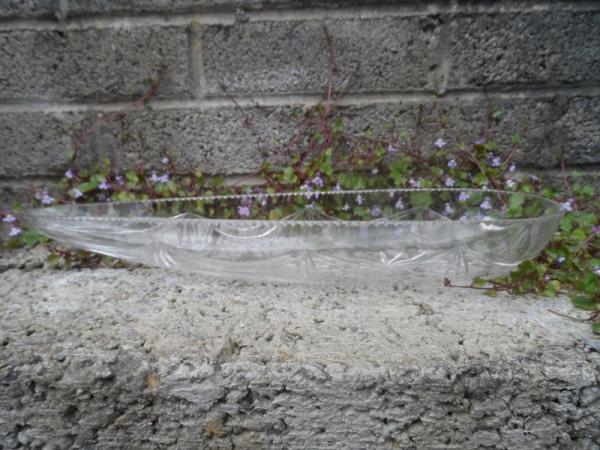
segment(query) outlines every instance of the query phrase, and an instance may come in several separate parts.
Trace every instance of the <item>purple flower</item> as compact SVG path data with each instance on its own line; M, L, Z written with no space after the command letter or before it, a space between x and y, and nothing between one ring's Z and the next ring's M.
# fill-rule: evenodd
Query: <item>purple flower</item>
M447 216L451 215L455 213L455 211L449 203L445 203L445 208L443 214Z
M453 187L455 184L455 180L450 177L447 177L444 182L445 186L449 187Z
M341 191L341 187L339 183L339 182L334 186L333 191L337 192Z
M510 188L514 188L512 187L516 186L516 182L514 180L510 179L509 178L506 182L506 186Z
M239 215L243 217L247 217L250 216L250 208L247 206L243 205L238 207L238 211Z
M485 145L486 141L486 138L484 137L483 137L479 138L479 139L475 141L475 144L480 145Z
M159 176L155 173L157 172L152 172L152 174L149 180L155 183L165 183L169 182L170 178L169 172L164 174L165 175Z
M529 174L528 176L531 181L535 182L539 181L539 178L536 176L532 174Z
M495 167L499 167L502 163L502 158L493 154L491 154L489 160L489 162L490 166Z
M512 173L513 172L516 170L516 165L513 163L512 162L508 169L508 171Z
M9 232L9 237L15 237L21 234L22 232L21 228L15 226L11 226L11 228Z
M438 148L440 149L446 146L447 144L448 143L441 138L439 138L435 141L434 145Z
M65 173L65 177L69 179L73 179L75 175L73 171L69 168Z
M53 203L54 203L55 199L51 196L49 195L47 191L43 191L42 195L39 198L42 204L45 205L49 205Z
M600 266L596 268L593 271L595 274L600 276Z
M573 201L575 201L571 198L570 198L565 202L561 203L562 209L563 209L568 212L574 211L573 210Z
M8 223L12 223L16 221L16 219L13 215L9 214L2 219L3 222Z
M364 203L364 199L363 199L362 195L358 194L356 198L356 201L358 205L362 205Z
M315 177L311 180L312 184L320 188L322 188L324 185L323 179L321 177L320 173L317 173Z
M123 176L121 175L117 175L115 178L115 179L120 186L124 186L125 182L125 180Z
M351 208L349 204L347 203L345 203L343 207L341 209L344 211L349 211Z
M404 209L404 205L402 199L398 199L396 203L395 204L395 209Z
M600 225L596 225L598 226L594 226L591 231L592 231L593 234L600 234Z
M267 205L267 200L264 194L263 193L259 193L257 197L257 200L262 207L263 205L263 207Z
M98 185L99 189L104 190L106 190L110 189L110 184L105 180L104 180Z
M488 197L487 196L481 204L480 203L480 208L483 209L488 210L492 209L492 203L490 198Z
M387 149L388 154L391 154L399 152L399 150L398 149L394 147L390 144Z
M381 216L382 212L382 211L379 205L377 204L376 204L372 206L371 211L371 216L373 217L377 217Z
M457 164L455 160L454 159L450 159L452 160L449 160L447 166L450 168L456 168L457 166Z
M420 188L421 185L420 180L416 180L416 181L412 178L410 178L409 181L409 185L414 188Z
M80 190L76 189L73 189L72 193L75 199L79 198L83 196L83 194Z
M556 260L558 264L562 264L565 260L566 259L565 257L561 255L562 256L558 256Z
M308 184L302 184L304 185L300 186L300 189L306 191L306 192L304 195L304 197L308 200L310 200L311 199L313 195L311 186Z
M170 160L168 156L164 156L161 160L162 163L165 164L169 164Z
M470 193L468 192L461 192L459 195L458 199L460 202L464 202L468 200L470 197Z

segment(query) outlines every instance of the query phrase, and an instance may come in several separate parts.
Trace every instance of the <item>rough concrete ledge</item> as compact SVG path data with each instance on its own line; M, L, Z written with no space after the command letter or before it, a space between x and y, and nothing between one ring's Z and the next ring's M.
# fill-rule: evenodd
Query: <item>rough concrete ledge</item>
M403 448L600 449L600 342L590 334L589 325L563 316L583 317L563 299L488 298L475 292L426 286L399 286L386 288L309 287L210 281L196 276L145 268L53 271L33 256L17 252L0 259L0 448L134 448L138 449L247 448Z

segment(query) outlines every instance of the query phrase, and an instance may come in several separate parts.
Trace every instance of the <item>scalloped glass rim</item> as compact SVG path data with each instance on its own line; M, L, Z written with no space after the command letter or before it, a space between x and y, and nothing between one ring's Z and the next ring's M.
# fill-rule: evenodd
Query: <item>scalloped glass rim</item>
M538 255L557 229L564 212L558 202L533 194L507 191L474 189L373 189L375 190L307 191L266 194L218 195L135 201L61 205L27 210L20 214L21 219L49 237L69 245L135 262L196 272L212 276L267 281L334 283L340 281L376 282L451 278L455 282L467 282L476 276L495 276L507 273L523 261Z

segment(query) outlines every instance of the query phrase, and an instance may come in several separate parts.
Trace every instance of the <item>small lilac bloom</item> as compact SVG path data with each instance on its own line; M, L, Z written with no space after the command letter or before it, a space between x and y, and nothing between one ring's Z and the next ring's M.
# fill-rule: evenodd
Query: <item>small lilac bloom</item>
M447 166L450 168L456 168L457 166L457 164L455 160L454 159L450 159L452 160L449 160Z
M568 212L574 211L573 210L573 199L571 198L565 202L561 203L562 209L563 209Z
M491 154L490 157L490 165L493 167L498 167L502 164L502 160L501 157Z
M152 174L149 180L155 183L165 183L169 182L170 178L170 177L169 173L165 173L164 175L159 176L155 173L157 172L152 172Z
M247 217L250 216L250 208L247 206L246 206L243 205L238 207L238 211L239 215L243 217Z
M391 154L399 152L399 150L398 149L394 147L390 144L387 149L388 154Z
M565 260L566 258L565 257L561 255L562 256L558 256L556 260L558 262L556 263L562 264Z
M315 177L311 180L313 185L318 186L316 187L322 188L324 185L323 179L321 177L320 173L317 173Z
M9 214L2 219L3 222L8 223L12 223L16 221L16 219L13 215Z
M514 180L510 179L509 178L506 182L507 187L512 188L515 186L516 186L516 182Z
M598 226L594 226L591 231L592 231L593 234L600 234L600 225L596 225Z
M381 216L382 212L382 211L379 205L378 204L374 204L371 209L371 213L372 217L377 217Z
M21 228L15 226L11 226L11 228L9 232L9 237L15 237L21 234L22 232Z
M170 160L168 156L166 156L162 158L161 161L164 164L169 164Z
M362 205L364 203L364 199L363 199L362 195L358 194L356 198L356 201L358 205Z
M69 179L73 179L75 175L72 170L72 169L69 168L65 173L65 177Z
M593 270L593 271L595 274L600 276L600 267L598 267Z
M416 181L412 178L410 178L409 181L409 185L414 188L420 188L421 185L420 180L416 180Z
M535 182L539 181L539 178L536 176L532 174L529 174L528 176L531 181Z
M346 202L342 208L343 211L349 211L351 208L349 204L347 203Z
M447 177L444 182L445 186L449 187L453 187L455 184L455 180L450 177Z
M492 205L491 200L489 197L486 197L482 203L480 204L480 208L483 209L488 210L492 209Z
M101 182L98 187L102 190L106 190L110 189L110 184L105 180Z
M455 212L454 208L452 208L452 207L449 203L445 203L444 215L448 216L454 214Z
M435 141L434 145L438 148L440 149L446 146L447 144L448 143L441 138L439 138Z
M305 198L309 200L311 199L313 195L311 186L307 184L303 184L300 188L302 190L306 191L306 193L304 195Z
M337 192L341 191L341 187L339 183L339 182L334 186L333 191Z
M73 193L74 198L79 198L83 196L83 193L77 189L73 189L72 193Z
M41 203L45 205L50 205L50 204L54 203L55 199L46 192L45 191L41 199Z
M115 178L115 179L120 186L123 186L125 184L125 180L123 176L121 175L117 175Z
M404 209L404 205L402 199L398 199L396 203L395 204L395 208L398 209Z
M307 207L305 208L312 209L315 207L315 203L313 203L315 202L311 203L305 206Z
M470 193L468 192L461 192L459 195L458 199L460 202L464 202L468 200L470 197Z
M512 162L508 169L509 172L511 173L515 171L516 169L516 165L513 163Z

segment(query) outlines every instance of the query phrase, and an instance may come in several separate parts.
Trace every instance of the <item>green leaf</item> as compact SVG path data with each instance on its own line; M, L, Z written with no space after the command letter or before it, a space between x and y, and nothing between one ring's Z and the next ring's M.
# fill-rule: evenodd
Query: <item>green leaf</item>
M415 192L411 194L411 202L413 207L428 208L432 205L433 199L430 192L426 191L419 192Z
M472 282L472 285L475 287L484 287L487 283L485 280L480 277L475 277Z
M284 171L282 177L282 181L283 181L288 184L293 184L297 183L298 179L292 167L287 167Z
M573 304L577 307L586 310L593 311L598 309L598 304L590 298L582 295L577 295L571 298Z
M88 192L93 190L97 188L100 183L99 182L94 180L95 181L91 181L83 183L77 186L77 189L82 193Z
M129 184L133 185L137 185L139 182L139 177L136 173L132 171L128 171L125 175L127 180Z
M25 230L27 231L23 232L22 237L26 244L30 245L34 245L39 243L45 240L45 237L41 234L33 230Z
M66 160L71 161L73 160L75 156L75 151L72 149L70 149L65 151L64 155L66 159Z
M55 267L57 264L60 258L60 256L56 254L50 254L47 256L47 260L50 266L51 267Z

